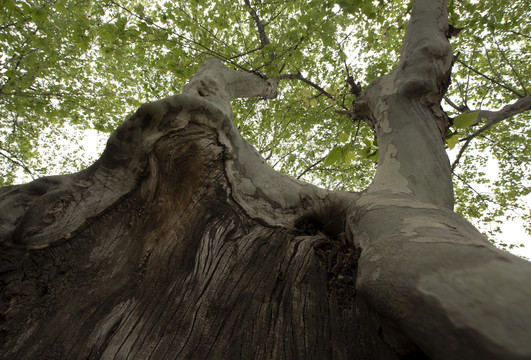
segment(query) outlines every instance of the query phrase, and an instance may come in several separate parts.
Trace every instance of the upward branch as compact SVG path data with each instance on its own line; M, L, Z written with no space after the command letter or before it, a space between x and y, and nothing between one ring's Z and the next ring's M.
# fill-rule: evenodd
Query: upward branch
M260 97L268 99L274 99L277 95L277 80L274 78L264 78L253 73L236 71L228 68L217 58L208 58L202 65L198 71L184 88L183 93L191 93L206 97L216 97L227 101L231 99L246 97Z
M265 27L255 10L251 6L249 0L244 0L246 6L248 7L248 11L255 23L260 37L261 46L263 49L266 45L270 44L270 41L265 30Z
M465 67L478 75L483 77L493 83L505 89L514 94L520 98L526 96L522 94L510 87L493 78L492 77L482 73L479 71L468 65L462 61L458 59L457 58L457 62L458 62Z
M376 132L380 148L377 171L374 180L369 189L373 191L411 194L419 201L447 208L453 208L453 192L450 165L446 154L442 135L449 126L449 121L440 104L448 85L453 61L452 49L448 41L449 31L447 8L447 2L443 0L416 0L413 6L411 18L406 33L398 65L392 72L372 82L356 100L352 110L364 113L363 117Z

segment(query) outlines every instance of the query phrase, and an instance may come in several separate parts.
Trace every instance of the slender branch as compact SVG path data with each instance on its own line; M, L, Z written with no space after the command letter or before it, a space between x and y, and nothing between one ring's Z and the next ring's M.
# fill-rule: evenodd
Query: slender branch
M496 44L497 48L499 51L502 57L507 64L511 69L515 77L520 84L521 87L524 92L524 95L527 95L527 90L522 80L520 75L516 69L513 65L509 60L505 54L505 52L500 46L498 42L494 36L494 39L493 39Z
M295 152L298 149L294 149L285 154L276 161L272 166L273 169L283 160L288 156Z
M520 98L524 97L526 95L523 95L518 92L510 87L499 82L489 76L484 74L468 65L462 61L458 59L455 60L465 67L475 73L485 78L494 83L518 96Z
M298 180L309 171L316 166L322 162L326 157L325 155L324 157L323 157L308 167L299 175L298 175L296 179L298 179Z
M299 46L315 32L319 29L327 22L331 20L332 19L323 19L317 26L311 30L306 32L306 35L301 37L299 41L296 44L289 46L278 55L277 55L269 61L256 68L255 71L258 71L263 68L267 66L277 59L282 57L286 54L297 49Z
M13 154L8 150L1 147L0 148L0 155L7 159L7 160L20 167L24 169L32 178L33 179L35 179L34 175L30 169L20 160ZM9 156L3 153L4 152L5 152L12 156Z
M520 33L522 32L515 31L511 29L507 30L507 31L516 35L518 35L524 37L528 39L531 39L531 36L526 34Z
M483 197L483 195L476 190L466 181L461 177L455 173L452 174L455 176L462 182L479 197L484 204L488 206L488 200ZM490 200L490 202L497 204L494 201Z
M248 7L248 11L255 23L259 33L261 45L263 49L266 45L270 44L270 41L265 30L265 27L261 20L254 9L254 8L251 7L249 0L244 0L245 5Z
M356 140L357 142L357 137L358 137L361 125L361 119L358 119L357 123L357 127L355 135L352 141L351 142L352 147L354 144L355 146Z
M233 60L247 55L261 50L262 48L263 47L260 47L253 49L237 55L233 56L227 59L229 60Z
M288 79L294 79L299 80L309 85L317 90L323 95L331 99L334 97L321 87L320 86L305 78L301 73L296 73L298 74L284 74L280 75L276 78L278 81Z
M0 30L2 30L2 31L9 27L13 26L17 24L17 22L15 22L13 23L8 24L1 26L0 25Z
M457 105L450 99L446 96L445 95L444 99L448 105L449 105L456 110L460 112L464 112L468 110L468 106L464 105L459 106Z
M503 78L498 72L493 65L491 60L491 56L489 51L488 48L485 48L486 58L489 65L490 71L493 73L500 83L502 82L506 83L505 82Z
M215 56L229 63L243 71L247 72L251 72L250 70L243 67L229 58L194 40L187 38L187 37L172 31L149 20L139 15L128 9L122 5L115 2L111 0L110 3L120 8L143 22L159 29L167 33L175 36L185 41L195 45L200 48L206 49L206 53L210 55ZM189 47L196 51L201 52L200 49ZM166 40L170 42L170 40Z
M182 13L196 24L202 29L209 33L214 39L225 46L229 45L224 41L220 39L209 29L203 25L193 16L186 12L183 8L178 5L175 5L177 9L179 9Z
M473 138L470 138L465 141L454 161L451 166L451 170L453 174L457 166L465 151L469 145Z
M518 161L518 159L514 154L515 150L518 151L517 149L510 149L505 146L501 145L500 142L498 142L487 136L483 134L480 134L482 135L478 135L483 139L484 139L490 142L492 145L497 147L504 151L508 156L514 160Z

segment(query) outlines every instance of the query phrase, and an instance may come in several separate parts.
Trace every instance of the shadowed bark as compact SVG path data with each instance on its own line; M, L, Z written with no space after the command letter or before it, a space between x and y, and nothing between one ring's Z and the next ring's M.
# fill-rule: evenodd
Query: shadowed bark
M356 104L378 135L381 152L376 176L369 188L360 194L326 191L275 172L239 134L231 120L230 98L245 96L275 98L277 81L227 69L217 59L208 59L180 94L144 105L110 137L105 152L95 164L80 173L39 179L30 184L0 188L0 213L1 359L91 358L178 359L232 358L259 359L531 359L530 286L531 264L492 247L473 226L454 213L450 168L442 139L448 121L440 107L452 64L445 2L416 1L399 65L392 73L372 83Z

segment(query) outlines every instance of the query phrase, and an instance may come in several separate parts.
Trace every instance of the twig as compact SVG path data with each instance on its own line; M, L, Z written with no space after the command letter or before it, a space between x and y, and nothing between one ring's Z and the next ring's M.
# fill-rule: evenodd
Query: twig
M462 61L458 59L455 60L468 69L481 76L496 84L505 89L513 93L519 97L520 98L524 97L525 96L521 94L515 90L510 87L503 84L497 81L491 77L482 73L479 71L466 64Z
M309 171L316 166L322 162L326 157L327 156L324 156L316 162L311 165L302 172L296 179L298 180Z
M294 74L283 74L276 77L277 80L294 79L299 80L309 85L317 90L322 94L327 97L331 99L334 97L330 94L328 92L318 85L307 79L299 72L300 73Z
M468 110L468 106L464 105L459 106L454 103L453 101L446 96L445 95L444 99L451 107L460 112L464 112Z
M1 147L0 148L0 155L7 159L9 161L18 166L22 167L32 178L32 179L36 179L35 178L33 174L29 168L24 164L13 154L8 150ZM12 156L9 156L3 153L4 152L5 152Z

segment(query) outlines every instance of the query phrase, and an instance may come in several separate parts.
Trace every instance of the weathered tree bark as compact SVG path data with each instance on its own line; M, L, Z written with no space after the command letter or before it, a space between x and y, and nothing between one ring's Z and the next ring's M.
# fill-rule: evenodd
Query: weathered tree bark
M531 264L492 247L476 229L452 211L453 199L449 165L441 135L449 124L439 105L447 84L453 57L445 34L448 28L445 2L416 1L400 62L394 72L372 83L354 106L377 131L380 147L379 167L373 184L361 194L325 191L273 171L232 125L230 99L243 96L276 97L276 81L227 69L217 59L208 59L181 94L144 105L112 135L100 160L80 173L39 179L34 182L0 189L1 359L79 359L83 358L180 359L234 358L255 359L531 359Z

